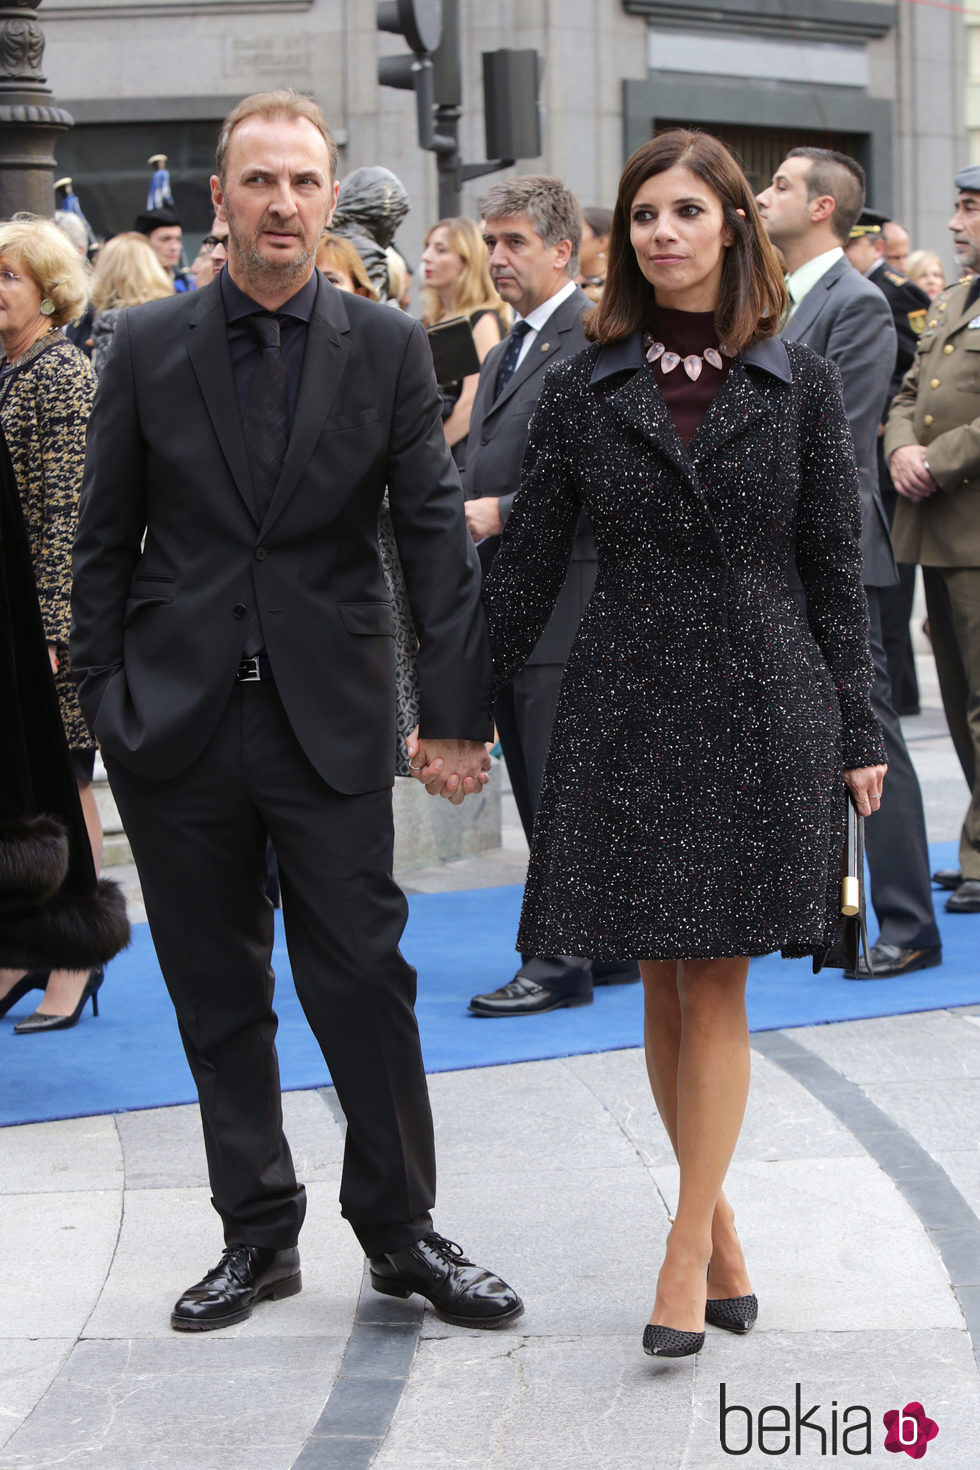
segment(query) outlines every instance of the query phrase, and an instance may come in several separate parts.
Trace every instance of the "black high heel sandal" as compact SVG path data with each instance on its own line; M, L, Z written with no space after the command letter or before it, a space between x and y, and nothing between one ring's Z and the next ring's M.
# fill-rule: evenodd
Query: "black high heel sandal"
M102 967L95 967L90 972L78 1002L73 1012L68 1016L48 1015L36 1011L15 1026L14 1033L20 1035L71 1028L77 1024L87 1000L91 997L94 1017L98 1016L97 994L104 980L104 971Z
M0 1019L23 997L33 989L45 990L51 971L33 971L26 974L14 984L4 997L0 1001Z

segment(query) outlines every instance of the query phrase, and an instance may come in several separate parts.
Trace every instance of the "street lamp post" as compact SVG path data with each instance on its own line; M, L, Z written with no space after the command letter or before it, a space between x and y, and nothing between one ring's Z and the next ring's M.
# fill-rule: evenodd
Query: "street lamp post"
M0 218L7 219L20 210L48 217L54 210L54 176L56 165L53 150L57 135L74 125L71 116L56 104L40 70L44 48L44 33L35 13L40 0L8 0L0 5Z

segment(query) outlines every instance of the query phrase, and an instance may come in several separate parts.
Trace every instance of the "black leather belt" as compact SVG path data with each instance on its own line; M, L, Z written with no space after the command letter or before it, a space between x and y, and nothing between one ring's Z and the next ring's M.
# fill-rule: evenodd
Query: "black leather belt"
M240 660L235 682L273 681L273 675L270 661L265 654L259 654L248 658L244 657Z

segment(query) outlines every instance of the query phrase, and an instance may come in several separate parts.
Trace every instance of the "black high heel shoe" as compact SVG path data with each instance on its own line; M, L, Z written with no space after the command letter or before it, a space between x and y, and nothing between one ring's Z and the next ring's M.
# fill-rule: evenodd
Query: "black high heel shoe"
M722 1299L710 1299L706 1300L705 1321L711 1325L739 1334L747 1333L755 1324L758 1314L758 1301L756 1295L752 1293L741 1297Z
M51 971L31 971L17 981L0 1001L0 1019L25 995L34 989L45 990Z
M94 1017L98 1016L97 994L104 980L104 971L101 966L91 969L75 1010L68 1016L48 1015L36 1011L15 1026L14 1033L18 1035L72 1028L77 1024L87 1000L91 997Z
M679 1358L699 1353L703 1347L706 1333L675 1330L667 1326L649 1324L644 1328L643 1339L643 1349L648 1355L666 1358Z

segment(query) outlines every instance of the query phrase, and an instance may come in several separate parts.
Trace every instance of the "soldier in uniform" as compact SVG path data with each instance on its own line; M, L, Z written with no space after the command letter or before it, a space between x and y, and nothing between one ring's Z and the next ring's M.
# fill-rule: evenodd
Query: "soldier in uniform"
M919 337L925 327L930 300L924 291L887 263L885 228L889 218L875 209L864 208L844 250L852 264L882 291L891 308L898 338L895 366L883 415L887 419L888 408L913 360ZM900 717L919 713L919 693L909 626L914 596L915 567L898 563L899 583L879 589L883 641L887 659L894 706ZM890 528L893 524L897 497L889 475L879 437L878 454L879 488Z
M934 875L934 880L952 890L945 907L953 913L980 913L980 605L980 227L980 165L972 165L956 175L957 207L950 224L957 261L970 274L931 304L914 363L893 402L883 445L899 500L894 523L895 550L900 560L935 569L925 579L931 631L942 697L953 740L972 794L960 837L960 869Z

